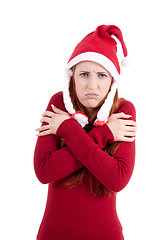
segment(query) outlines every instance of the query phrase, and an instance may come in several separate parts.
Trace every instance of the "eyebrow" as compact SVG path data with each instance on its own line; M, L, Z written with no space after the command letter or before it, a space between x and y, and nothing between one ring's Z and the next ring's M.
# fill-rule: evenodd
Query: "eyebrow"
M96 72L99 74L108 74L108 72Z
M102 72L104 71L100 72L102 71L96 73L99 74L108 74L108 72ZM83 72L88 73L91 73L88 71L83 70L85 71L80 71L80 73L85 73Z

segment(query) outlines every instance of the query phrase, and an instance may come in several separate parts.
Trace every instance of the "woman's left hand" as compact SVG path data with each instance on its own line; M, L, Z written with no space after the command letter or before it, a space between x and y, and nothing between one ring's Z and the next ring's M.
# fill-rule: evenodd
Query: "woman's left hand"
M51 134L56 134L58 128L62 122L70 118L71 118L70 114L55 107L56 106L51 105L53 110L53 112L49 111L45 111L42 115L43 118L39 121L42 123L44 122L48 123L48 124L41 127L37 129L35 130L40 132L35 136L43 136Z

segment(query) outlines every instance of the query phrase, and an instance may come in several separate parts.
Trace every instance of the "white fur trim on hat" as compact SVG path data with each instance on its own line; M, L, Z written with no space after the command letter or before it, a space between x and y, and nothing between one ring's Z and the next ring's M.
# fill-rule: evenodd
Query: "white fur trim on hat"
M72 70L70 69L66 69L65 72L64 80L63 95L63 99L65 106L66 110L71 114L74 114L75 112L75 108L74 110L73 105L71 101L69 90L69 85L71 77L73 74Z
M97 115L97 117L96 121L98 120L107 122L107 120L109 116L110 111L113 104L114 99L116 91L118 87L117 82L116 84L115 79L112 84L110 92L108 94L107 99L106 97L105 101L101 107Z
M84 126L88 124L88 118L82 114L81 113L77 113L76 115L75 113L75 120L77 120L77 121L82 127L82 128L86 127Z
M111 60L105 56L99 53L95 52L84 52L86 53L82 53L73 58L68 64L67 67L69 69L71 68L78 63L84 61L92 61L98 63L103 66L106 70L110 72L110 73L113 77L115 80L115 81L119 82L120 76L117 70L117 69Z

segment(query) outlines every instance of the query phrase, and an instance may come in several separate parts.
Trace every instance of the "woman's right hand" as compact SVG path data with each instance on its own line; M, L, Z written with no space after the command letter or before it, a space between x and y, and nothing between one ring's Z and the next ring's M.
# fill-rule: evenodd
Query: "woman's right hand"
M130 115L125 114L122 112L120 113L112 114L108 119L108 124L107 124L110 129L111 130L114 137L114 141L120 141L131 142L135 140L135 138L137 127L136 122L132 120L127 120L127 118L133 117Z

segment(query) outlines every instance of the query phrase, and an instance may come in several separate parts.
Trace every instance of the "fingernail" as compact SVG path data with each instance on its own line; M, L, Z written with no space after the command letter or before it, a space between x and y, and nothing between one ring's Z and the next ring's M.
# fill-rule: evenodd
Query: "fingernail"
M52 103L51 105L54 110L56 108Z

